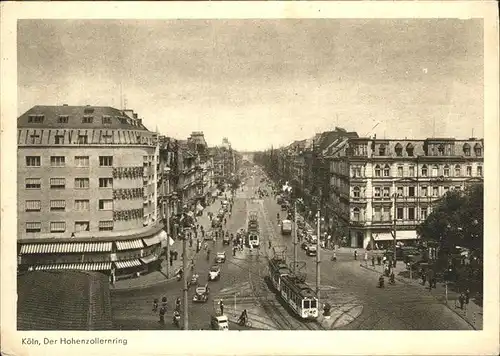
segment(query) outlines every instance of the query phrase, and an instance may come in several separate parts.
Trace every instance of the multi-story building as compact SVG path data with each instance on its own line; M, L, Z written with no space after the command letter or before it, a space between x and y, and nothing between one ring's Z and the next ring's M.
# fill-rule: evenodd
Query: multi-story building
M159 205L161 208L161 216L166 227L166 230L171 237L173 234L173 217L178 213L178 206L177 202L178 196L177 188L179 183L179 170L178 155L179 149L177 140L169 137L160 136L159 141L160 151L160 164L159 173L160 177L159 188ZM167 219L169 220L167 224Z
M77 106L35 106L18 118L18 248L20 269L67 269L100 270L117 277L128 276L145 271L158 260L161 240L165 238L158 208L158 181L159 149L157 135L147 129L133 110L120 110L109 107Z
M353 247L381 246L394 244L394 233L397 241L414 242L418 239L416 227L425 220L441 197L449 191L456 189L464 189L467 185L482 182L484 173L483 164L483 139L473 139L429 138L424 140L360 138L349 138L336 143L328 158L330 164L332 191L330 198L333 211L349 245Z
M212 149L213 164L214 174L214 182L216 186L220 189L224 188L224 185L228 183L231 179L236 171L236 155L229 142L227 138L223 138L222 145Z

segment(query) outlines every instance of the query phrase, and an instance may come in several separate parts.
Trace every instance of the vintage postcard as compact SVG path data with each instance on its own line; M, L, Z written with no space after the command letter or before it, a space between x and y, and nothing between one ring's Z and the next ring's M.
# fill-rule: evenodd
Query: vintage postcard
M498 340L498 203L499 122L498 115L498 10L494 2L130 2L2 3L2 113L1 118L2 186L2 353L6 355L123 354L303 355L362 354L498 354Z

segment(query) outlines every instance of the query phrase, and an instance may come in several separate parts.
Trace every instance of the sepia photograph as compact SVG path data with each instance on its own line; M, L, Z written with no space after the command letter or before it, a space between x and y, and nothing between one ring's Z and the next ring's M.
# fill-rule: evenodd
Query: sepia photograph
M485 140L486 73L485 22L481 17L416 18L283 18L80 18L17 18L15 25L17 111L7 118L14 127L9 171L16 188L13 210L9 237L16 251L12 268L16 332L58 332L21 339L23 347L103 345L124 349L130 331L240 331L239 335L264 335L272 331L316 331L292 337L296 340L321 332L325 339L344 331L483 331L487 255L485 221L488 213L486 175L497 175L498 163L490 165L485 153L493 148L495 158L498 143ZM498 222L488 237L498 240ZM120 332L88 336L83 331ZM491 196L494 207L498 205L496 185ZM233 355L242 345L233 345Z

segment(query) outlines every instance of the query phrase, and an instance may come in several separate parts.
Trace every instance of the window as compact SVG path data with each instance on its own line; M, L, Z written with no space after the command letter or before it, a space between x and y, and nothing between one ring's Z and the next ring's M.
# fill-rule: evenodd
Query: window
M385 156L386 154L386 148L384 144L381 144L379 147L379 156Z
M82 120L82 124L83 123L89 124L93 122L93 116L83 116Z
M461 167L460 165L456 165L455 168L455 175L456 177L460 177L461 175Z
M89 178L75 178L75 189L88 189L89 187Z
M443 170L443 174L445 177L449 177L450 175L450 167L447 165L445 165Z
M353 211L353 220L356 221L360 221L360 212L359 208L354 208Z
M374 194L375 197L378 198L381 196L381 188L379 187L375 187Z
M107 132L106 133L102 135L102 139L101 143L108 144L114 143L113 142L113 136Z
M78 167L89 167L89 156L75 156L75 166Z
M423 165L421 169L421 173L422 177L427 177L428 174L428 170L426 165Z
M449 191L449 187L445 186L443 189L443 194L446 195Z
M465 143L463 147L464 155L466 156L470 156L471 154L471 152L470 145L466 143L466 145Z
M113 221L111 220L109 221L99 221L99 231L112 231L113 229Z
M40 211L41 209L41 201L39 200L29 200L25 201L25 211L28 212Z
M102 123L105 124L109 124L113 123L111 121L111 117L109 116L103 116L102 119Z
M34 114L36 115L29 115L28 122L31 123L43 123L44 119L44 115L40 115Z
M375 177L381 177L381 169L379 165L376 165L375 168Z
M28 189L41 189L41 179L39 178L26 178L25 181L25 188Z
M113 208L113 200L109 199L102 199L100 200L99 201L99 210L112 210Z
M472 168L471 166L467 166L466 169L466 175L470 177L471 175L472 177Z
M461 190L461 186L455 186L455 190Z
M79 144L88 144L88 136L86 135L78 135L77 142Z
M483 175L483 167L481 166L477 166L477 176L482 177Z
M75 224L75 232L88 231L90 230L90 226L89 221L76 221Z
M75 200L75 210L78 211L89 211L90 207L89 200Z
M428 195L428 187L426 186L422 186L422 195L423 197L427 197Z
M403 218L403 208L399 207L395 210L397 210L397 218L398 220L402 220Z
M99 165L102 167L106 166L107 167L111 167L113 164L113 156L99 156Z
M445 152L445 148L443 144L440 144L438 147L439 156L440 155L444 155Z
M26 222L26 233L40 233L41 231L41 222Z
M65 178L50 178L50 188L53 189L65 189Z
M64 221L60 221L58 222L50 222L50 232L53 233L60 233L65 232L66 228L66 224Z
M433 187L433 197L437 197L439 194L439 187Z
M64 135L57 134L55 135L55 139L54 143L57 144L64 144Z
M410 143L409 143L406 148L406 149L408 156L413 156L414 152L414 148L412 144Z
M51 200L50 203L50 210L53 211L64 211L66 206L66 201L64 200Z
M64 167L65 165L65 157L63 156L51 156L50 159L51 167Z
M475 155L477 156L481 156L482 154L482 148L480 144L478 142L474 147Z
M390 175L390 169L389 165L385 165L384 168L384 177L389 177Z
M425 220L427 218L428 214L428 209L426 208L421 208L421 220Z
M361 177L361 167L355 166L353 166L352 169L352 176L353 178L357 178Z
M374 212L374 220L376 221L380 221L381 219L381 207L375 207Z
M415 167L413 166L409 166L409 175L410 177L414 177L415 175Z
M41 157L39 156L26 156L26 166L31 167L40 167L41 165Z
M403 177L403 166L399 166L398 165L397 170L398 177Z
M112 188L113 184L113 178L99 178L99 187L102 188Z
M409 187L408 188L408 196L411 197L415 197L415 187L411 186Z
M353 190L353 195L355 198L359 198L360 196L360 188L358 187L354 187Z
M397 143L395 147L395 152L397 156L402 156L402 151L403 149L400 143Z
M384 187L383 190L383 194L384 198L386 198L390 197L390 188L388 187Z
M65 115L59 115L58 119L58 123L68 123L69 119L69 116Z
M415 220L415 208L413 207L409 207L408 210L408 220Z
M404 192L403 187L397 187L397 195L398 197L402 197L404 194Z
M432 170L432 177L437 177L439 172L439 168L438 165L433 165Z

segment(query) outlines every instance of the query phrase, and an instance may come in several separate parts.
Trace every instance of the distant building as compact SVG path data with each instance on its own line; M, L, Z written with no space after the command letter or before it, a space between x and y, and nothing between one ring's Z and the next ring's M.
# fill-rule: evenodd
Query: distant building
M133 110L119 110L111 107L73 106L35 106L18 118L18 248L20 269L70 269L97 270L112 274L118 278L145 271L158 260L160 239L165 237L162 228L158 206L158 188L159 148L157 135L147 129Z

